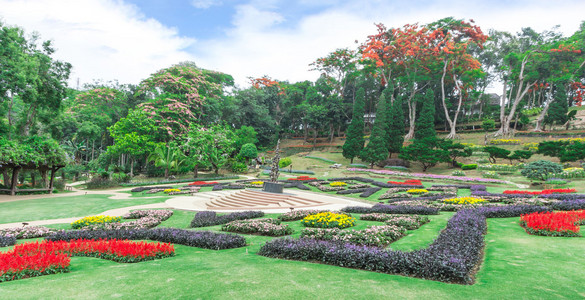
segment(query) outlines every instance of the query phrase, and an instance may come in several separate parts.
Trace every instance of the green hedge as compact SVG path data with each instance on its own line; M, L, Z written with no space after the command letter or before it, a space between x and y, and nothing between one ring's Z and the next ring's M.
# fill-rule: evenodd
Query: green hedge
M470 170L477 169L478 164L465 164L461 166L461 169L464 170Z

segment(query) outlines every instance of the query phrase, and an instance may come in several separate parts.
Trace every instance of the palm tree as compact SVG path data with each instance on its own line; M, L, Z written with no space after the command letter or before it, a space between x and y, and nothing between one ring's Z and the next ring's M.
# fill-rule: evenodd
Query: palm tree
M148 158L148 162L153 161L156 167L165 167L165 179L168 179L169 170L178 170L178 168L184 161L184 159L180 159L182 154L177 147L175 143L169 143L165 145L160 145L155 148L154 152L151 153Z

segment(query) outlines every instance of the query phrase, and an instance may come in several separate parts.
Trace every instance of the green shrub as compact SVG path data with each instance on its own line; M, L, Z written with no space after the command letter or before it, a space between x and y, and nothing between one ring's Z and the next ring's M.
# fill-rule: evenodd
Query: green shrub
M464 164L466 165L462 165L461 168L463 170L470 170L477 169L478 164Z
M482 122L482 126L483 130L487 132L495 129L495 120L491 119L484 119Z
M496 179L500 179L500 175L497 172L493 171L485 171L487 172L483 172L482 175L483 178Z
M464 174L466 173L460 170L456 170L454 171L453 171L451 175L454 176L467 176Z
M286 158L282 158L279 162L279 167L281 168L285 168L291 165L292 163L292 159L289 157L284 157Z
M116 183L108 178L105 178L101 176L95 176L91 178L91 180L86 183L88 189L99 189L113 187L117 185Z
M243 173L247 172L248 169L246 163L242 162L233 162L231 166L231 171L235 173Z
M119 183L125 183L129 182L131 178L130 175L123 173L113 173L112 176L111 175L113 181Z
M549 161L540 160L538 161L532 162L525 165L521 171L522 175L530 179L537 180L545 180L555 174L561 173L564 170L560 164Z

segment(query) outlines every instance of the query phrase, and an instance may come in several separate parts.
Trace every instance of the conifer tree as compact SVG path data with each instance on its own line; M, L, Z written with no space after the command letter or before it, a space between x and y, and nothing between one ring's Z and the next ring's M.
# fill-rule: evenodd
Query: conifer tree
M390 154L395 153L400 153L404 140L404 136L405 120L402 105L402 97L398 96L394 101L391 107L388 117L388 150Z
M555 93L554 94L554 101L550 105L549 110L546 115L544 119L544 124L548 124L552 126L554 124L563 124L567 122L568 118L568 103L566 90L563 83L557 84Z
M434 120L435 107L434 102L434 94L431 89L427 89L426 93L421 97L422 102L422 108L419 116L416 121L415 140L416 141L422 142L435 147L437 138L435 129Z
M388 157L387 142L386 143L387 131L387 106L385 94L382 92L376 111L376 117L373 128L371 133L369 142L365 148L361 151L360 156L362 160L368 162L372 168L375 163L383 160Z
M342 147L343 151L342 153L344 157L350 159L352 164L354 158L360 155L365 143L363 129L364 131L365 91L362 87L356 92L356 97L354 102L352 120L347 130L346 139L344 144Z

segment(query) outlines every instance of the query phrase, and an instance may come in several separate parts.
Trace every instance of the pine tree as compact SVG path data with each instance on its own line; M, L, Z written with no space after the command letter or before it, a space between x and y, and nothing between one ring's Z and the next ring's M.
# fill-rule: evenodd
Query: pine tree
M381 161L387 158L388 154L386 138L387 134L387 105L385 96L382 92L376 111L376 119L370 136L370 140L366 147L361 151L360 156L362 160L368 162L373 167L374 163Z
M342 148L344 157L350 159L352 164L354 158L360 155L365 143L363 129L364 131L365 91L362 87L357 91L353 109L353 113L352 120L347 130L346 139L344 144Z
M435 146L437 139L435 128L434 119L435 108L434 101L434 92L430 89L428 89L422 98L422 108L419 116L416 121L415 141L423 142L431 146Z
M390 154L395 153L400 153L404 140L404 136L405 120L402 105L402 97L399 96L395 99L393 104L391 106L390 112L388 116L388 150Z
M563 124L567 122L568 118L568 103L566 90L563 83L557 85L557 88L554 94L554 101L550 105L548 112L544 119L544 124L548 124L552 126L554 124Z

